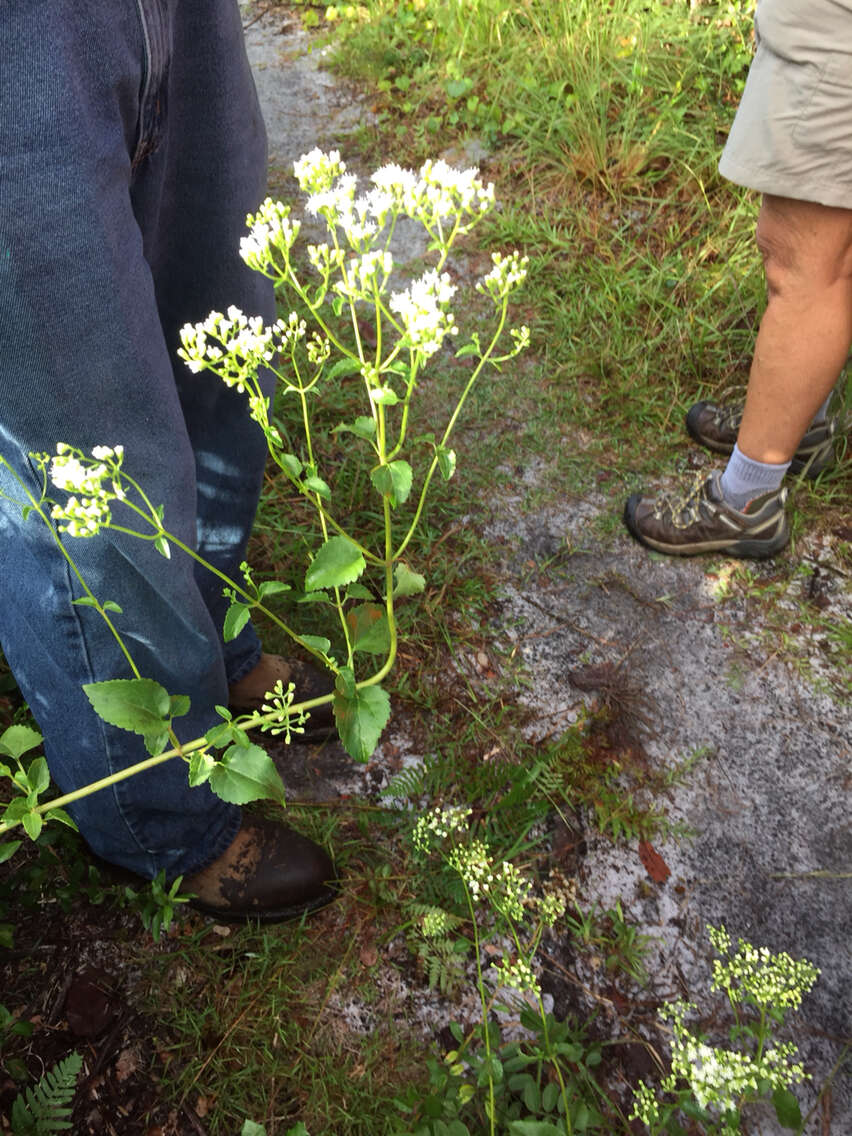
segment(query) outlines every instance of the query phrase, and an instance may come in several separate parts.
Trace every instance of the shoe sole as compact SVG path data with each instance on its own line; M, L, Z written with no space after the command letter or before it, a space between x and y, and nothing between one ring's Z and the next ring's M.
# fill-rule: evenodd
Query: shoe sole
M717 540L697 542L687 545L669 544L646 537L639 529L635 520L635 510L642 498L642 494L633 494L626 502L622 519L630 533L641 545L666 554L685 557L689 556L721 552L734 557L742 557L752 559L764 559L772 556L785 547L789 540L789 532L786 521L786 517L783 513L775 532L769 539L753 539Z
M331 904L339 895L339 887L330 888L310 902L274 909L251 909L245 910L223 909L191 899L188 904L192 909L221 923L278 923L295 920L313 913Z

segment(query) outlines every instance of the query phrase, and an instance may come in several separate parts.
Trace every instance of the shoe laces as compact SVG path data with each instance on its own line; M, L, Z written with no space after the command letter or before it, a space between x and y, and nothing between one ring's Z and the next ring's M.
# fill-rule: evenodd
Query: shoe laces
M674 494L663 494L653 508L653 515L657 520L664 521L668 520L676 529L685 529L702 519L702 506L706 506L709 500L706 487L708 480L706 473L700 471L687 489Z

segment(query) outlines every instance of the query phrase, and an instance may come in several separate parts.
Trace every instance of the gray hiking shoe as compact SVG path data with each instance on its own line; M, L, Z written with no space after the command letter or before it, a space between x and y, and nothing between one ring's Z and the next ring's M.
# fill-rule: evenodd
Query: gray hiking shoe
M756 498L741 512L722 500L719 471L714 471L709 477L700 477L686 494L653 498L636 493L626 501L623 520L634 538L649 548L672 555L688 556L704 553L723 553L738 557L761 558L772 556L787 544L789 533L785 512L786 490L780 489Z
M743 413L743 404L739 402L719 404L706 400L698 402L691 407L686 416L686 427L693 439L706 448L718 453L729 454L733 451ZM834 437L836 423L833 418L821 423L812 425L802 439L789 467L792 474L804 473L807 478L815 478L822 472L835 464Z

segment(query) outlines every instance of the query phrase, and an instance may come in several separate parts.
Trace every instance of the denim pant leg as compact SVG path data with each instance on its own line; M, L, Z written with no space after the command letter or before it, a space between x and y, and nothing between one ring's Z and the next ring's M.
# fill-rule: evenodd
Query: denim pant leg
M225 574L237 580L257 503L267 451L262 432L246 413L246 398L205 373L193 374L176 355L181 327L234 305L271 323L276 305L270 281L241 262L238 251L247 213L256 209L265 192L267 165L266 134L243 42L238 5L232 0L218 0L213 4L175 4L169 18L171 51L159 109L141 146L146 156L136 169L131 193L144 235L146 259L152 267L159 312L196 461L198 551ZM242 677L256 664L262 648L250 623L238 638L223 647L229 683ZM200 567L195 575L217 627L221 629L227 607L220 580ZM262 384L271 397L275 379L268 374Z
M235 303L268 315L271 303L225 246L262 194L263 135L241 41L236 4L223 0L207 5L192 47L210 70L197 78L194 106L181 106L187 90L172 50L186 47L186 33L158 1L114 0L82 10L71 0L2 7L0 20L4 57L0 73L0 452L36 495L39 489L27 453L53 450L60 440L84 447L124 444L126 469L165 510L166 526L190 546L199 538L209 558L230 568L242 558L261 475L263 459L241 401L190 383L173 366L174 337L181 322L206 316L211 294L217 307ZM32 512L25 521L14 501L23 495L7 469L0 474L0 597L0 634L4 651L45 736L45 749L54 779L67 792L146 757L140 738L102 723L81 691L83 683L131 675L129 664L106 626L91 609L70 604L82 591L47 529ZM192 699L190 713L175 723L180 738L198 737L216 720L212 707L227 700L219 584L201 589L192 561L176 553L167 562L149 544L115 532L88 539L62 538L96 596L119 603L116 625L141 673ZM144 875L189 873L221 853L236 833L240 813L204 788L189 790L184 764L177 759L78 802L72 810L85 838L100 855ZM217 183L192 140L217 131L220 165L234 164L231 176ZM227 102L250 116L243 133L193 120L201 112L215 119ZM208 210L192 217L173 179L193 176ZM250 633L235 649L232 679L257 656L257 643ZM180 283L170 281L179 264L184 272Z

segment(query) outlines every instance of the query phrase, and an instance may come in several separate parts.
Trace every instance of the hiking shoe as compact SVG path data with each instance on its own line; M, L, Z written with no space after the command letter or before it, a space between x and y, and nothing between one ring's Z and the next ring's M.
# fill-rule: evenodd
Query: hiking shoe
M713 552L719 552L741 557L762 558L772 556L788 542L789 534L785 513L786 489L781 489L757 497L741 512L722 500L719 470L704 479L699 478L687 493L678 497L663 495L656 499L634 493L626 502L623 521L636 540L650 548L667 554L684 556Z
M718 453L731 454L736 442L743 411L743 403L719 404L707 400L698 402L691 407L686 416L686 427L693 439L706 448ZM790 465L790 472L794 474L804 473L807 478L814 478L835 463L834 443L835 419L812 425L802 439Z

